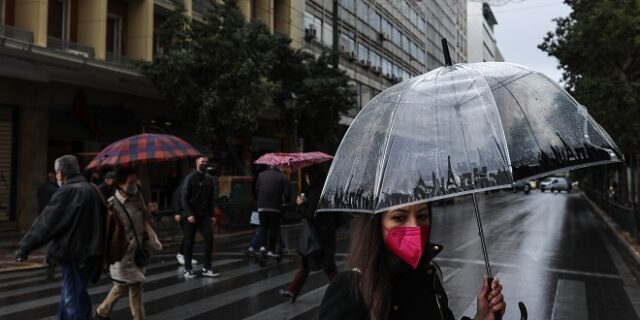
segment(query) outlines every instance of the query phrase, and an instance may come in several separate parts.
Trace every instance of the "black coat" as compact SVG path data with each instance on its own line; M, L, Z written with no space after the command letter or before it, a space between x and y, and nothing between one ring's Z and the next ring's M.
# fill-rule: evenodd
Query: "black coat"
M42 212L46 206L50 201L53 195L58 189L58 185L54 182L47 180L43 185L39 187L37 191L38 207L38 214L42 213Z
M417 269L413 270L411 267L394 256L388 259L389 266L392 271L392 280L391 301L388 319L429 319L455 320L454 315L448 307L448 300L442 284L442 277L439 267L430 260L439 252L441 247L433 245L426 258L422 260ZM320 307L320 319L362 320L369 319L369 310L359 295L353 294L359 291L356 284L360 277L360 271L351 271L339 273L331 283L326 291Z
M213 215L214 207L214 200L217 193L217 180L212 176L206 173L199 173L195 170L187 175L183 180L180 193L181 194L180 201L183 216L188 217L194 215L203 216L209 216Z
M104 245L105 217L105 208L94 186L88 183L84 177L78 175L68 180L53 196L51 200L29 229L20 242L19 249L26 255L50 242L48 254L48 259L59 262L79 261L80 263L88 261L100 260L103 254Z
M264 171L258 176L256 184L257 202L257 207L259 211L272 211L281 212L283 202L290 202L290 188L289 181L286 175L278 169L272 168Z
M317 206L319 202L323 186L322 184L315 184L305 188L305 196L307 200L300 206L298 206L297 210L300 215L309 222L316 231L322 247L322 255L318 257L319 261L313 261L326 271L331 272L336 271L335 257L336 245L336 231L338 223L337 218L339 216L333 213L321 214L316 214Z
M114 196L115 192L115 187L113 186L114 185L110 186L103 182L98 187L101 193L105 200L107 200L113 196Z

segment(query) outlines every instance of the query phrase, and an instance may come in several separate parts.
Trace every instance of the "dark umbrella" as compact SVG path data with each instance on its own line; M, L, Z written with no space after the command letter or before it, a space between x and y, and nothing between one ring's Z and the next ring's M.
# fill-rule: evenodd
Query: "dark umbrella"
M475 63L449 65L403 82L384 91L369 102L356 117L342 140L328 175L317 212L336 211L377 214L394 208L468 194L472 193L488 276L492 276L475 195L476 192L512 187L518 181L583 167L623 161L622 153L607 133L597 124L584 107L577 103L568 93L547 77L523 66L507 63Z

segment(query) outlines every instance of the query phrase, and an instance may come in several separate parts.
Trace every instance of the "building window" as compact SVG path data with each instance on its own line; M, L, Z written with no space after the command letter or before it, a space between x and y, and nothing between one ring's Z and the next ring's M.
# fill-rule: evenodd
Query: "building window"
M358 60L364 61L366 62L369 58L368 50L366 46L361 43L358 43L357 48L357 56Z
M381 67L381 60L380 55L379 55L372 50L370 50L369 53L369 59L371 62L372 66L376 66Z
M328 23L325 21L324 23L323 21L322 37L322 41L324 45L331 46L333 42L333 29L330 23Z
M381 30L380 24L381 18L379 13L378 13L373 9L371 9L370 14L369 24L375 31L380 32Z
M381 31L389 37L391 37L391 25L387 20L383 18L381 21Z
M121 54L121 47L122 41L121 33L122 27L122 21L121 17L113 15L108 15L107 20L107 34L106 51L117 55Z
M0 24L4 24L5 18L4 19L5 9L5 2L4 0L0 0Z
M47 30L47 35L54 38L60 39L64 41L69 41L70 17L70 0L49 0L48 5Z
M341 37L340 42L342 51L347 52L351 52L355 51L355 42L354 37L347 33L343 32L340 36Z
M357 16L363 21L367 21L368 19L369 9L369 5L364 2L363 0L359 0L357 3Z
M347 10L353 13L354 11L355 13L355 5L354 0L341 0L342 7Z

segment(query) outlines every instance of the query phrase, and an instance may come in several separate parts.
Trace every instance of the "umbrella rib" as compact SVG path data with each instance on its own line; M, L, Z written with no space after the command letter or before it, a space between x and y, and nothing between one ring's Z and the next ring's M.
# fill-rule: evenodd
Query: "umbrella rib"
M376 171L381 173L379 181L377 181L374 191L375 198L374 211L379 200L379 196L384 182L384 178L386 173L386 169L390 155L389 152L393 143L393 137L392 133L394 128L394 125L398 116L401 105L402 99L409 89L408 87L411 86L411 90L420 82L421 78L417 78L413 83L407 85L407 87L401 94L396 105L396 109L394 110L390 125L389 131L384 145L383 156L384 157L381 170Z

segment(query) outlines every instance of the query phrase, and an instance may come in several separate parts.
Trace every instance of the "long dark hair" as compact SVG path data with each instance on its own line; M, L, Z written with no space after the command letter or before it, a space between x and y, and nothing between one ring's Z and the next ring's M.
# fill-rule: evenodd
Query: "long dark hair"
M381 221L382 213L374 215L362 214L356 217L352 223L352 239L350 245L348 260L348 268L359 270L359 276L353 278L354 282L352 288L358 288L353 294L361 297L368 309L371 320L377 320L386 319L389 311L391 292L391 272L388 265L387 260L388 253L386 249L381 231Z

